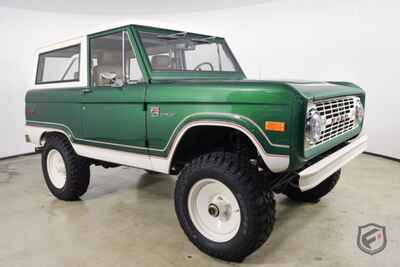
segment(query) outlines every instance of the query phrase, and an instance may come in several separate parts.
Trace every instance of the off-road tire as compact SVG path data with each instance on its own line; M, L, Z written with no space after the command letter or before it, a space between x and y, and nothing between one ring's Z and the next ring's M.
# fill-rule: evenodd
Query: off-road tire
M290 183L287 187L283 193L293 200L303 202L309 202L314 203L318 202L321 198L330 192L335 186L340 178L341 171L340 169L330 176L321 183L315 187L309 190L303 192L299 189L298 184L298 179Z
M77 200L87 191L90 180L90 165L87 159L77 155L70 143L66 138L60 135L51 135L46 138L46 142L42 154L42 167L45 181L51 193L60 200L71 201ZM50 179L47 167L47 157L49 152L54 149L57 150L62 156L65 164L66 172L66 180L64 186L60 189L54 186Z
M270 190L265 190L261 182L262 177L260 177L254 167L249 164L247 160L242 160L235 154L224 152L215 152L200 156L184 167L177 181L175 191L175 206L177 217L183 230L192 243L197 246L200 250L209 255L223 260L230 261L241 262L247 256L263 245L270 235L272 231L275 220L275 202L273 194ZM238 202L240 209L241 220L238 232L229 240L225 242L216 242L209 239L202 235L196 228L190 217L188 205L188 195L193 185L197 182L206 178L211 178L221 182L230 189Z

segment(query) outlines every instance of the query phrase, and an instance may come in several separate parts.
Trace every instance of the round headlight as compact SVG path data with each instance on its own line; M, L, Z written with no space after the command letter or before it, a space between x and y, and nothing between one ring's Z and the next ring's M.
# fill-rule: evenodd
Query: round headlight
M323 122L322 118L317 110L313 109L311 109L308 113L306 124L306 137L313 143L317 142L320 140L321 134L323 130Z
M360 99L358 98L357 97L355 104L355 116L358 122L362 122L362 121L364 117L364 108L362 103Z

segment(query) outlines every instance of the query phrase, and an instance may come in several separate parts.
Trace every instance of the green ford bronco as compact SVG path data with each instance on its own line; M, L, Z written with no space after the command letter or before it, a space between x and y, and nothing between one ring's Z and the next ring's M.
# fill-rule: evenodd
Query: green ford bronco
M32 88L26 95L26 139L42 152L42 167L46 184L53 195L62 200L77 200L86 192L89 184L91 164L114 168L121 165L136 167L151 173L178 175L175 192L175 207L178 220L188 238L202 251L212 256L229 261L241 261L264 243L271 234L275 219L275 204L273 194L282 193L297 201L316 202L333 188L339 179L341 167L365 150L367 137L361 133L364 114L365 92L359 87L349 82L327 82L248 80L224 38L193 33L136 25L124 25L112 29L99 31L41 48L37 53L35 73Z

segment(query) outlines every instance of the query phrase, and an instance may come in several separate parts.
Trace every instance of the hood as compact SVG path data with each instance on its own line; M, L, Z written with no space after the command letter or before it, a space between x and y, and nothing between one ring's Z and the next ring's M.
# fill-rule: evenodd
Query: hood
M359 87L353 83L345 82L337 82L329 81L325 82L305 81L285 81L285 82L304 97L311 100L316 100L349 95L363 95L364 91Z
M243 84L250 83L255 83L269 85L277 85L281 84L289 87L303 97L309 100L316 100L337 97L349 95L362 95L365 93L361 88L354 84L349 82L335 81L319 81L297 80L245 80L241 81L235 81Z
M351 95L364 95L363 90L354 84L345 82L324 82L310 81L288 80L193 80L172 80L153 83L152 90L160 89L154 100L161 101L169 101L171 95L175 95L178 102L230 102L283 104L292 101L292 96L296 95L306 100L314 100ZM154 95L150 93L150 101Z

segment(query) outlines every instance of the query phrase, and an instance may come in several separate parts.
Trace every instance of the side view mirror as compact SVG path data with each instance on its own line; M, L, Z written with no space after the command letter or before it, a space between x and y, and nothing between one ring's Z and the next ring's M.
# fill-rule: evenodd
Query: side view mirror
M121 79L113 79L111 85L113 87L120 88L124 86L124 81Z
M103 81L105 81L105 84L110 85L113 87L120 88L124 86L125 82L120 78L116 78L117 76L117 74L113 72L104 72L100 73L100 76Z

